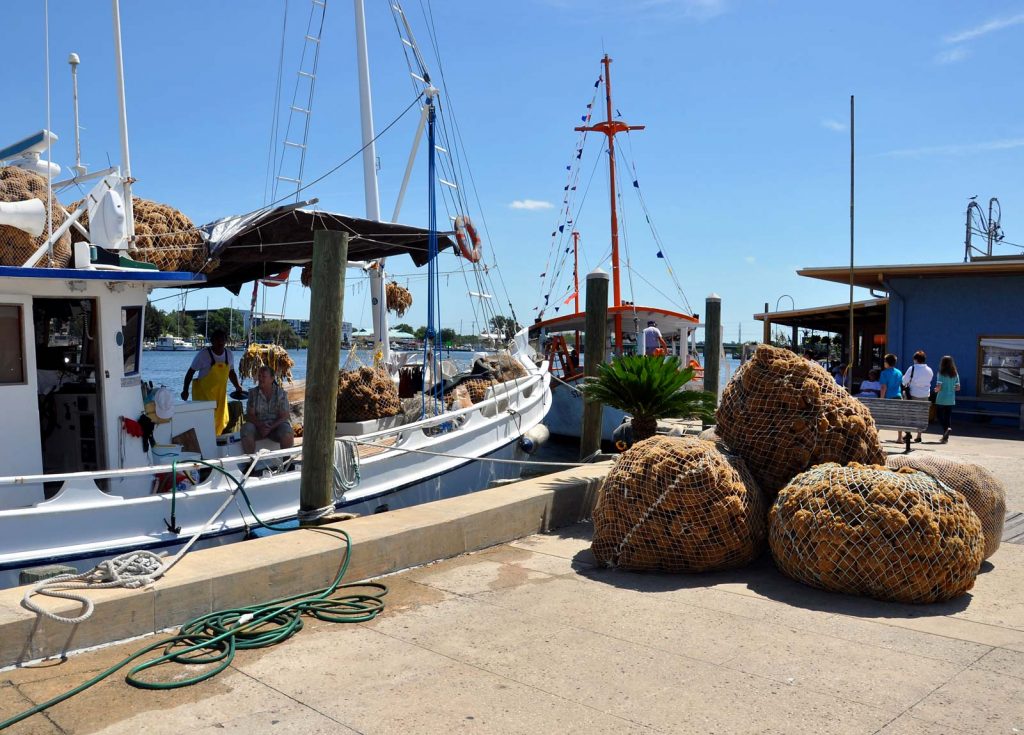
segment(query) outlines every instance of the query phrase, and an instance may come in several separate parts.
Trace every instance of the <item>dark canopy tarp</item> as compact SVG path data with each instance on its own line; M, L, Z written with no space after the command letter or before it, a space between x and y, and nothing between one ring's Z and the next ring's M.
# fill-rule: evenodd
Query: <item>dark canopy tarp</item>
M221 219L202 228L208 239L211 258L216 266L206 271L206 286L224 287L238 294L243 283L277 274L291 266L307 264L312 258L313 232L320 229L350 233L348 256L350 261L364 261L405 254L409 255L418 267L428 262L428 231L423 229L400 224L381 222L321 211L311 211L286 205L256 213ZM438 236L438 249L454 247L452 242L447 236Z

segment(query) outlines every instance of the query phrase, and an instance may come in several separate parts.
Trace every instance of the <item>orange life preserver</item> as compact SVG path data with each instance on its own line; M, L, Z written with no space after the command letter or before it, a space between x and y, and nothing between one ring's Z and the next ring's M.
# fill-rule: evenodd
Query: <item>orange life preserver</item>
M481 255L481 240L476 230L469 217L460 215L455 219L455 232L456 240L461 256L473 263L479 262ZM469 247L471 242L472 248Z
M688 367L696 369L700 369L702 367L701 366L698 361L694 359L690 359L688 363Z
M666 349L662 347L654 348L651 354L656 357L662 357L666 355Z

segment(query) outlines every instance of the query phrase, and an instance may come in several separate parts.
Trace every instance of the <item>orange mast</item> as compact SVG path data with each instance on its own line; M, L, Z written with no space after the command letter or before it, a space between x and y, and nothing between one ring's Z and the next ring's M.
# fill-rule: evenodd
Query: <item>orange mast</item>
M619 266L618 237L614 143L614 137L617 133L632 130L643 130L645 126L631 126L621 121L614 120L612 116L612 102L610 76L610 57L605 53L603 60L606 91L606 120L589 127L585 126L576 127L575 131L588 131L604 133L608 137L609 158L611 246L613 297L613 306L621 306L621 294ZM615 348L618 355L623 353L622 328L622 315L617 313L614 322Z

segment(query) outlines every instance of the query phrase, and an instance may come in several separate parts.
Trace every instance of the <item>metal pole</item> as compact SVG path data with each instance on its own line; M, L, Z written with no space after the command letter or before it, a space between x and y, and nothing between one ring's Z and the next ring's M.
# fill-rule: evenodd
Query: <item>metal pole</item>
M81 163L80 131L78 95L77 70L81 58L75 53L71 53L68 58L68 62L71 67L73 92L73 111L75 142L75 164L74 169L77 176L82 176L86 174L87 170Z
M128 137L127 117L124 78L119 5L119 0L112 0L114 41L115 47L116 75L118 92L122 167L121 173L123 182L124 205L129 245L134 243L135 233L131 187L132 183Z
M769 308L769 303L765 301L764 310L765 318L763 322L763 326L762 343L770 345L771 343L771 324Z
M721 298L715 292L706 297L705 314L704 382L704 390L713 393L717 405L719 394L720 370L720 358L722 347Z
M608 302L609 274L599 268L586 275L586 309L585 326L586 334L584 372L587 377L596 377L598 373L598 366L604 362L608 340ZM603 404L584 398L583 417L581 431L580 456L584 458L600 450L601 445L603 418Z
M850 101L850 274L849 297L849 348L847 364L847 372L844 378L844 384L852 393L853 367L856 363L856 335L854 329L854 265L855 261L854 238L854 208L855 176L854 96L851 94Z
M333 504L334 451L339 350L343 311L345 272L349 243L349 233L319 230L314 232L313 260L313 279L311 285L310 319L303 446L303 460L300 484L300 523L304 513L311 514Z

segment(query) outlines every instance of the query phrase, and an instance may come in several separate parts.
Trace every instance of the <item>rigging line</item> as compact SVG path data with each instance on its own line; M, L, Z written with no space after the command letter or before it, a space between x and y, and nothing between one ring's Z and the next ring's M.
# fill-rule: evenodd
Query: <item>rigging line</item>
M454 113L454 103L448 88L436 36L436 29L433 22L433 12L428 0L429 15L428 34L431 39L441 79L441 85L448 104L452 106L452 121L454 133L459 145L456 151L461 150L466 160L466 170L480 216L480 222L489 242L492 243L491 252L492 262L496 267L498 263L496 249L492 246L495 241L491 234L473 171L468 160L468 156L458 123ZM509 292L501 271L498 270L498 279L510 311L513 321L518 322ZM427 12L423 7L423 0L420 0L421 10L427 18Z
M687 313L692 313L688 306L684 309L683 305L679 304L675 299L664 292L654 284L643 276L643 274L638 271L634 271L637 277L663 297L670 303Z
M280 113L280 101L283 82L283 70L288 11L288 0L283 0L284 7L278 68L271 122L270 140L268 146L267 167L264 194L264 205L271 195L275 157L274 152L276 147Z

